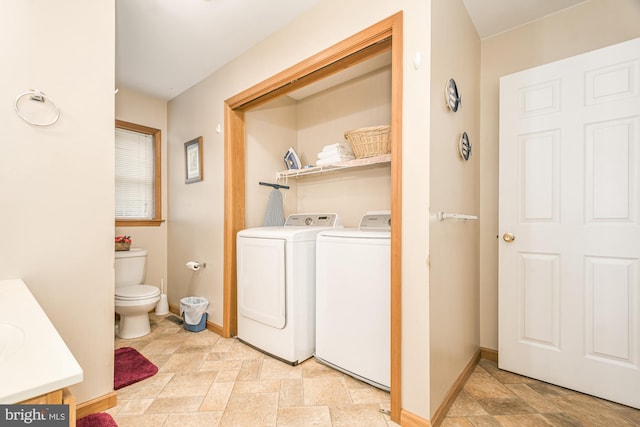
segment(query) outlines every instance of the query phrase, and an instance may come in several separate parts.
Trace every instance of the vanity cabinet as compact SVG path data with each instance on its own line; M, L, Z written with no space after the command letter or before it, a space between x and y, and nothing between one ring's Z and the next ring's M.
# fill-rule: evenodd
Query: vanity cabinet
M71 392L66 388L57 390L32 398L19 402L19 404L28 404L32 405L47 404L64 404L69 406L69 427L76 427L76 409L75 398Z
M21 279L0 280L0 355L2 359L0 366L0 404L47 405L64 404L69 405L69 426L76 426L76 410L75 399L67 387L80 383L83 379L83 370L25 283Z

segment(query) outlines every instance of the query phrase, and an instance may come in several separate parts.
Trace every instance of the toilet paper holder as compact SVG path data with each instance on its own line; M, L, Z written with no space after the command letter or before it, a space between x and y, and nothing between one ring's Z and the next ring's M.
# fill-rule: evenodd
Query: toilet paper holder
M202 263L195 261L188 261L185 265L187 269L189 269L193 271L197 271L201 268L206 268L206 263Z

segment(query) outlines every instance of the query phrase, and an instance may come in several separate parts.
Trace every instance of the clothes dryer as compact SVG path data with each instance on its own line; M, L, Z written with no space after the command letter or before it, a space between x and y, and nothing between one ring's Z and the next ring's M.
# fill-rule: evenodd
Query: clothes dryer
M343 226L338 214L293 214L288 217L284 226L262 227L242 230L237 235L237 279L238 337L241 341L257 349L292 365L296 365L312 356L315 348L315 267L316 236L320 231Z
M324 230L318 234L316 245L316 342L315 358L320 362L386 391L390 389L390 214L368 214L363 216L359 229Z

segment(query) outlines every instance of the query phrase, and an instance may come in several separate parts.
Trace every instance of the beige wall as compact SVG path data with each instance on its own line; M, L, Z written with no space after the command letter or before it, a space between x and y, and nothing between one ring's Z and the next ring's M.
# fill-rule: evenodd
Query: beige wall
M498 240L496 236L508 230L498 230L498 150L499 80L501 76L589 51L640 36L640 0L592 0L519 28L482 41L481 92L481 141L480 145L481 175L481 215L480 304L481 346L493 349L498 349Z
M148 96L126 88L121 87L115 97L115 115L116 119L161 130L161 164L162 178L161 182L162 218L167 219L167 136L168 132L167 125L167 101ZM161 280L166 281L168 277L167 268L167 223L163 222L160 226L144 227L116 227L115 235L131 235L133 246L145 248L148 252L145 283L160 287Z
M272 191L272 187L260 186L258 182L276 183L275 171L285 170L284 155L291 146L297 150L297 102L287 97L282 97L246 113L246 187L245 224L247 228L262 226L264 220L266 208ZM297 187L294 181L289 189L280 189L285 216L296 211Z
M216 126L223 123L223 104L224 100L290 66L403 9L404 18L403 163L403 255L402 266L403 288L403 329L402 380L403 408L423 418L429 418L429 351L428 276L426 266L428 247L428 224L423 220L428 216L429 112L429 65L430 36L429 29L430 1L417 2L404 0L394 2L362 0L343 1L335 0L321 0L313 10L297 19L209 77L169 102L168 140L169 198L168 247L169 301L175 305L182 296L199 295L209 299L211 319L220 325L222 316L223 208L223 133L216 133ZM204 182L185 186L183 174L183 143L198 135L204 137ZM196 273L188 272L183 265L189 259L208 261L207 268ZM422 63L417 69L411 65L416 54L421 57Z
M86 2L82 0L0 2L0 46L4 64L0 84L2 136L0 140L0 235L0 279L22 278L26 283L84 370L84 382L71 388L79 403L107 394L113 390L114 309L113 269L114 155L114 106L115 6L112 0ZM60 108L60 120L50 127L35 127L21 120L12 108L15 97L30 88L40 89L52 98ZM47 348L42 348L43 357L47 357Z
M479 215L479 188L480 166L479 152L480 140L480 40L461 0L432 2L431 113L431 150L430 177L431 187L430 210L430 294L429 299L431 322L430 342L431 364L431 413L436 410L460 374L479 348L478 303L479 221L439 221L436 216L439 211ZM450 78L454 78L462 97L462 106L455 114L445 105L444 86ZM472 144L472 155L465 163L458 151L458 139L466 131Z

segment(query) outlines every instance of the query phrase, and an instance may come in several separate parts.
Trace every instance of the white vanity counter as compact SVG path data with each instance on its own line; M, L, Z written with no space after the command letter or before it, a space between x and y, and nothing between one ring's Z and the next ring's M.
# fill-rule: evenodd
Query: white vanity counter
M19 279L12 280L0 280L0 404L9 404L16 403L78 383L83 380L83 371L49 319L23 281Z

